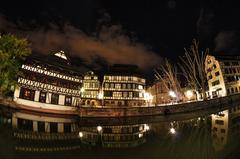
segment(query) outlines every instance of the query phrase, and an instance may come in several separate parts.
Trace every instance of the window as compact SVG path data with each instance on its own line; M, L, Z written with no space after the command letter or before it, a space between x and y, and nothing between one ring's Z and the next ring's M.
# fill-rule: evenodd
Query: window
M50 122L50 133L57 133L58 131L58 127L57 123Z
M25 88L21 88L20 91L20 98L21 98L34 101L35 91L30 89Z
M212 79L212 75L210 75L209 74L208 79Z
M219 76L220 75L219 71L217 72L215 72L215 76Z
M225 133L227 131L225 129L221 129L221 133Z
M126 98L128 97L128 92L123 92L123 97Z
M64 133L70 133L71 131L71 123L64 123Z
M110 88L114 88L114 83L111 83Z
M118 97L122 97L122 92L113 92L113 97L120 98Z
M232 62L232 65L237 66L238 64L238 62Z
M224 69L226 74L230 73L229 72L227 68Z
M72 104L72 97L70 96L65 96L65 105L67 106L71 106Z
M215 63L214 65L213 63L213 69L217 68L216 67Z
M39 102L46 103L46 92L42 92L41 90L39 97Z
M109 83L105 83L105 88L109 88Z
M125 89L126 89L126 84L122 84L122 88Z
M104 96L107 97L112 97L112 91L104 91Z
M136 84L132 84L132 88L135 89L136 89Z
M144 86L140 85L139 84L138 89L143 89L143 87Z
M127 84L127 88L130 89L131 89L131 84Z
M217 80L213 82L212 81L212 86L218 85L220 82L221 81Z
M115 88L117 89L121 89L121 84L115 84Z
M41 121L39 121L37 122L38 126L38 132L45 132L45 123Z
M129 92L129 97L132 98L133 96L133 92Z
M51 97L51 104L58 104L59 99L59 95L58 94L54 94L54 92Z
M216 120L215 123L219 125L224 125L224 121L222 120Z
M230 63L228 62L224 62L225 67L226 66L230 66Z

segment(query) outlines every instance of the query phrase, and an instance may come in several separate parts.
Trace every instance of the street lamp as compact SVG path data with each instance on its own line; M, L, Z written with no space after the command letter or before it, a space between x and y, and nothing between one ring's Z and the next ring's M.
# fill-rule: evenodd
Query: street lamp
M149 107L151 101L153 100L153 97L150 93L146 92L145 91L144 96L144 97L147 102Z
M177 97L175 92L171 90L169 92L170 97L175 98Z
M189 101L193 96L193 92L191 90L187 90L186 92L186 96L188 99Z
M81 132L79 132L79 137L82 138L83 137L83 133Z

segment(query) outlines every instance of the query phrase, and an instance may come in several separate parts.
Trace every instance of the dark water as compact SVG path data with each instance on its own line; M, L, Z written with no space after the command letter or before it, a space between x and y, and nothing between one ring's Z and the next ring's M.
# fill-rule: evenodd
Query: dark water
M0 159L72 159L77 158L96 159L130 159L134 158L143 159L154 159L167 158L190 159L239 158L240 138L240 106L230 106L225 110L206 110L201 112L166 116L134 118L114 118L108 119L104 118L98 119L81 119L75 116L64 116L47 114L25 111L17 111L1 107L0 112Z

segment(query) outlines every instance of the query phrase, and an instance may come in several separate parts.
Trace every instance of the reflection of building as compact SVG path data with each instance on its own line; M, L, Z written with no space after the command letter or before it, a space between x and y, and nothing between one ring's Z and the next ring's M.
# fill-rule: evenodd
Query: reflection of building
M101 126L95 127L81 127L80 129L81 137L81 141L86 144L88 144L94 146L100 146L106 148L122 148L135 147L141 145L146 142L146 133L149 129L149 126L145 124L141 124L137 125L127 125L109 126L105 126L99 127Z
M119 106L143 106L145 103L144 97L145 87L145 80L141 75L137 66L131 65L113 65L109 70L109 72L104 75L103 84L104 101L104 105Z
M12 114L12 126L14 129L14 137L16 141L15 149L19 151L30 151L34 152L49 151L62 151L78 149L80 148L80 143L78 135L78 126L75 118L71 117L60 117L62 116L56 117L47 116L25 113L17 112Z
M229 110L227 110L220 112L216 114L212 114L211 116L212 120L212 131L213 145L216 151L223 149L226 144L231 136L237 133L240 133L240 106L237 107L229 108Z
M97 75L93 74L95 73L91 71L89 73L88 71L84 77L83 82L83 86L81 90L81 96L82 100L81 104L84 105L88 105L95 106L102 105L99 102L99 97L100 89L101 87L100 82Z
M216 151L222 149L227 142L228 133L229 123L229 115L228 110L226 110L217 114L213 114L212 117L212 129L213 145Z
M33 55L23 64L21 68L23 75L18 78L18 83L19 87L16 88L14 94L14 101L20 105L22 105L26 108L31 107L31 109L42 109L58 111L71 112L75 110L74 106L79 105L80 97L80 89L82 81L81 76L79 70L75 67L71 65L69 59L63 51L61 51L50 56L42 57L39 55Z
M207 77L210 95L212 98L220 96L224 96L230 94L239 93L240 91L240 56L212 56L208 55L205 62L206 68Z

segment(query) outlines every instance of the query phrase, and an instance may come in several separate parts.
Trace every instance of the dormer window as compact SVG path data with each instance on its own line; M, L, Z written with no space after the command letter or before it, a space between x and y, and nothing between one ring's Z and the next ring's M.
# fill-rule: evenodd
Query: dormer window
M61 51L54 54L56 56L61 58L65 60L68 60L66 55L65 55L64 51L61 50Z

